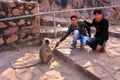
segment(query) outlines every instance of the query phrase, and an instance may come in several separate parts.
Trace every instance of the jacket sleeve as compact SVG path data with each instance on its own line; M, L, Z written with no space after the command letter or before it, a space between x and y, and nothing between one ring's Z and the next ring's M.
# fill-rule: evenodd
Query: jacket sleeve
M91 27L95 25L91 24L94 22L91 23L85 20L84 22L88 25L87 26Z
M69 26L68 29L62 37L61 36L60 42L64 41L69 35L72 31L71 26Z
M99 45L103 45L104 41L106 41L108 38L109 31L108 33L109 24L108 21L106 21L103 26L104 27L102 32L102 36L99 42L98 43Z
M84 25L87 31L89 38L91 37L91 29L85 22Z

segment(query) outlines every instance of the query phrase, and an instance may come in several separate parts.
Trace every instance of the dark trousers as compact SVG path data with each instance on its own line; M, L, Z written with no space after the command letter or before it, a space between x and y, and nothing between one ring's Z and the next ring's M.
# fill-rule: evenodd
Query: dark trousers
M87 40L86 43L88 45L92 48L93 51L97 49L96 48L98 44L98 43L100 40L100 38L91 38ZM102 50L104 53L105 49L107 40L105 40L102 46L101 52Z

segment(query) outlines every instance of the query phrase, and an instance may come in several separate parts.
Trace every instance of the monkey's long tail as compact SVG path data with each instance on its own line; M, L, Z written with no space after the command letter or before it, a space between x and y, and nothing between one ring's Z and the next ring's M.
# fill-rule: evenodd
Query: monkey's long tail
M41 62L37 62L37 63L25 66L14 66L11 62L10 64L13 69L20 69L27 68L35 66L39 64L43 64Z

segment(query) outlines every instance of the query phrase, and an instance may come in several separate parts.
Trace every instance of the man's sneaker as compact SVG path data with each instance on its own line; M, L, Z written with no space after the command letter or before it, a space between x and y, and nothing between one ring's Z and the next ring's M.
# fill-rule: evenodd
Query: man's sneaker
M71 43L70 49L72 49L76 48L76 46L72 44Z
M92 48L92 51L96 51L96 49L94 48Z
M91 47L92 49L92 51L96 51L96 48L95 47Z
M80 47L83 47L83 45L80 45Z
M82 45L80 45L80 48L84 49L85 47Z

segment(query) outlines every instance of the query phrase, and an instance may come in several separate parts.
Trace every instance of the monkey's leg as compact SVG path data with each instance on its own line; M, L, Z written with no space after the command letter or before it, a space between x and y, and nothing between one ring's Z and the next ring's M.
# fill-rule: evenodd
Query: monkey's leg
M46 64L51 64L53 61L53 54L52 54L48 56L46 62L48 63Z
M41 63L44 63L43 56L40 54L39 56Z
M40 57L41 63L45 63L47 59L47 55L48 57L47 53L43 52L45 53L40 54Z

